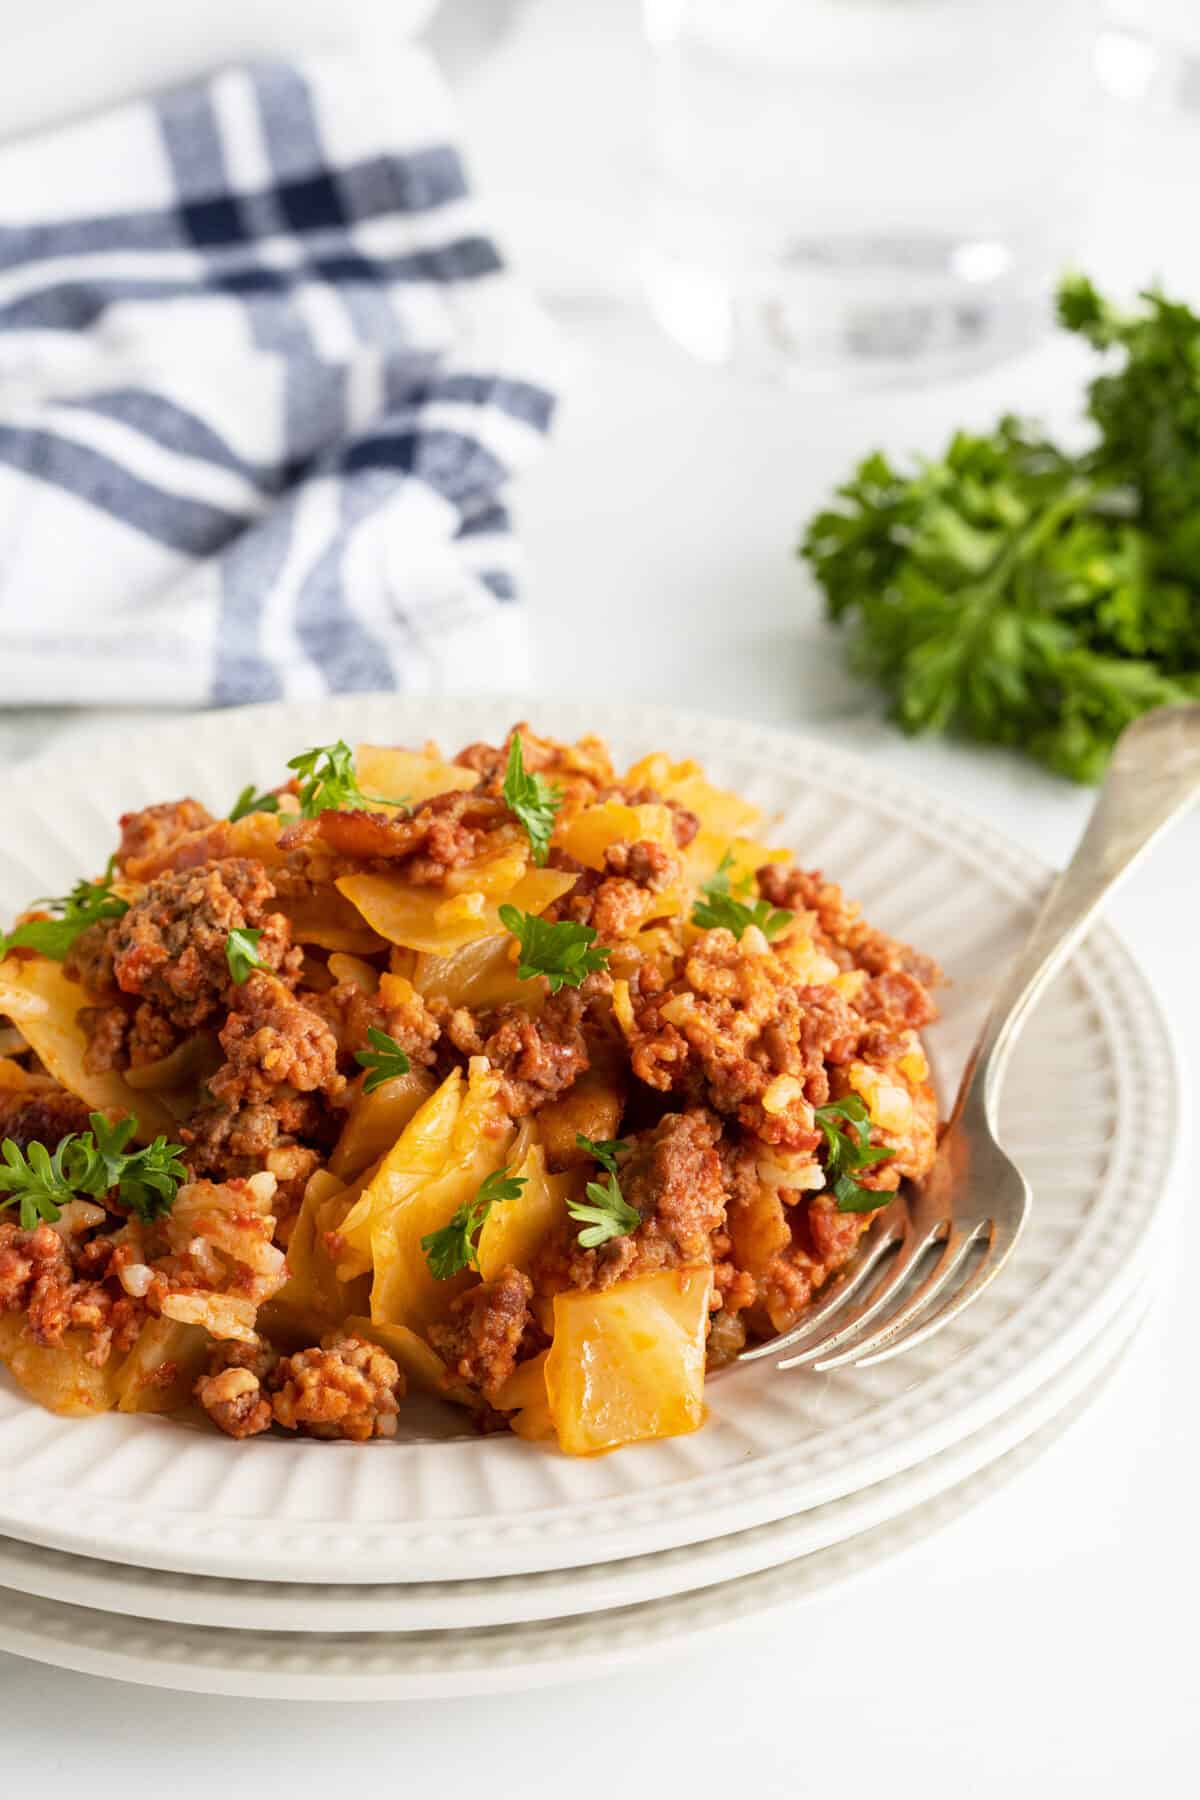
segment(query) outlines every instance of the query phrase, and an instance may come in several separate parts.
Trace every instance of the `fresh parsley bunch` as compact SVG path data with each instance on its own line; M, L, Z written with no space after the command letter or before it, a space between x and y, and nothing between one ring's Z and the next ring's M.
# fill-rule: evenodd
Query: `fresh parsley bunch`
M838 503L813 518L801 547L835 620L853 623L852 661L891 695L893 716L906 732L946 731L1026 749L1049 767L1078 781L1098 780L1120 730L1151 707L1200 697L1200 316L1153 291L1132 314L1119 313L1081 276L1063 282L1058 297L1058 322L1115 359L1088 389L1088 411L1099 437L1083 454L1068 453L1034 426L1006 416L988 434L957 433L941 457L906 472L876 451L838 491Z

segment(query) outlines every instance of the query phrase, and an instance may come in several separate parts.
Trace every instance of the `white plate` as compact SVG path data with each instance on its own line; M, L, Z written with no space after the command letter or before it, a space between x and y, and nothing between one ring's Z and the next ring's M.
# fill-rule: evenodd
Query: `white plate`
M579 1617L466 1631L308 1635L176 1625L106 1613L0 1590L0 1649L54 1665L146 1685L210 1693L335 1703L452 1697L535 1688L609 1673L618 1666L662 1655L678 1640L693 1650L699 1638L725 1626L812 1598L835 1585L845 1583L918 1544L1002 1487L1050 1448L1101 1393L1121 1358L1120 1350L1075 1401L1017 1447L958 1485L877 1528L800 1559L700 1591Z
M424 1438L363 1447L261 1439L240 1445L163 1420L114 1416L66 1424L0 1389L0 1528L19 1538L126 1563L230 1577L367 1583L509 1575L638 1555L748 1529L881 1482L962 1440L1042 1386L1112 1319L1145 1274L1176 1133L1178 1075L1154 997L1113 933L1101 927L1058 979L1025 1030L1002 1095L1003 1135L1038 1191L1033 1219L1003 1280L930 1344L872 1370L782 1378L767 1363L735 1368L709 1386L710 1421L700 1433L581 1462L505 1437ZM874 921L939 957L951 978L930 1043L943 1092L951 1091L996 973L1024 936L1048 877L1024 851L881 768L785 733L651 709L533 702L403 701L389 696L247 710L149 727L29 766L0 788L0 918L37 893L56 892L105 859L120 810L190 790L222 811L246 780L270 781L297 747L342 735L388 741L495 737L518 715L560 734L598 729L623 757L658 747L704 760L711 773L780 816L773 835L841 881Z
M1122 1353L1144 1317L1149 1295L1143 1290L1079 1357L1019 1406L950 1449L885 1482L799 1515L698 1545L566 1571L457 1582L335 1586L226 1580L114 1565L8 1539L0 1540L0 1588L76 1606L169 1623L263 1632L420 1632L469 1629L579 1616L695 1591L772 1568L884 1526L998 1460L1066 1410Z

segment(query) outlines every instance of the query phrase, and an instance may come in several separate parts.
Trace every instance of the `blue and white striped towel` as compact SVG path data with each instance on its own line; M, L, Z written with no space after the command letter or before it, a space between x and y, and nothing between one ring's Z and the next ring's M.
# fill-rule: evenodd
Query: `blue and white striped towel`
M522 679L514 542L502 494L508 479L540 450L552 411L552 335L533 302L505 270L466 187L448 96L424 52L405 49L382 72L346 58L231 68L210 80L0 149L0 704L220 704L381 688L496 687Z

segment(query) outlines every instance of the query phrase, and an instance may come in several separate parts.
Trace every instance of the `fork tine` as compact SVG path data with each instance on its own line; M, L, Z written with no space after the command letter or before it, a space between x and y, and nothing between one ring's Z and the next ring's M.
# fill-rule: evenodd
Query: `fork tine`
M987 1255L979 1266L947 1302L914 1331L897 1342L888 1342L858 1365L865 1366L882 1362L929 1339L952 1321L990 1284L1007 1260L1008 1250L998 1254L996 1238L993 1234Z
M925 1335L933 1335L920 1328L913 1334L907 1334L904 1328L924 1312L953 1279L983 1235L988 1237L988 1254L982 1267L990 1260L994 1234L993 1220L986 1219L978 1222L961 1235L951 1228L937 1264L893 1316L885 1320L865 1337L860 1337L837 1354L816 1364L820 1372L852 1364L856 1367L883 1360L903 1349L908 1350Z
M918 1261L948 1226L948 1221L941 1220L921 1231L910 1230L893 1262L864 1305L830 1334L777 1364L777 1369L782 1370L813 1364L850 1338L855 1338L887 1305Z
M797 1324L786 1333L743 1352L738 1358L739 1364L776 1356L808 1336L837 1312L863 1287L885 1254L904 1239L909 1226L908 1213L902 1202L894 1202L885 1213L881 1213L868 1243L864 1245L858 1260L837 1277L823 1293L819 1304L807 1310Z

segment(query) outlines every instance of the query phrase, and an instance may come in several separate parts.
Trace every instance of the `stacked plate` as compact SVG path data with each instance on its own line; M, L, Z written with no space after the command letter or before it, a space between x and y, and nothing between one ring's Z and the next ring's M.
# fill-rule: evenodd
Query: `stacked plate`
M94 1672L208 1691L356 1699L480 1691L567 1678L817 1591L926 1534L1043 1448L1104 1383L1143 1311L1162 1226L1177 1103L1175 1060L1152 994L1113 934L1098 928L1026 1026L1002 1094L1002 1133L1036 1188L1035 1215L1003 1280L933 1342L877 1368L817 1375L758 1363L725 1371L708 1385L709 1419L700 1433L581 1462L512 1438L468 1436L450 1410L406 1408L398 1442L359 1446L259 1439L240 1444L147 1415L60 1422L2 1385L0 1390L0 1648ZM255 710L147 730L77 757L50 757L0 790L0 919L35 893L61 891L106 856L118 812L187 791L220 807L248 781L270 782L296 746L337 738L452 744L499 734L519 715L556 734L601 731L623 756L658 748L695 759L778 817L772 835L839 879L874 921L937 956L950 977L929 1042L942 1095L950 1096L997 973L1027 931L1048 875L993 832L867 764L781 733L657 711L530 702L408 702L377 698Z

